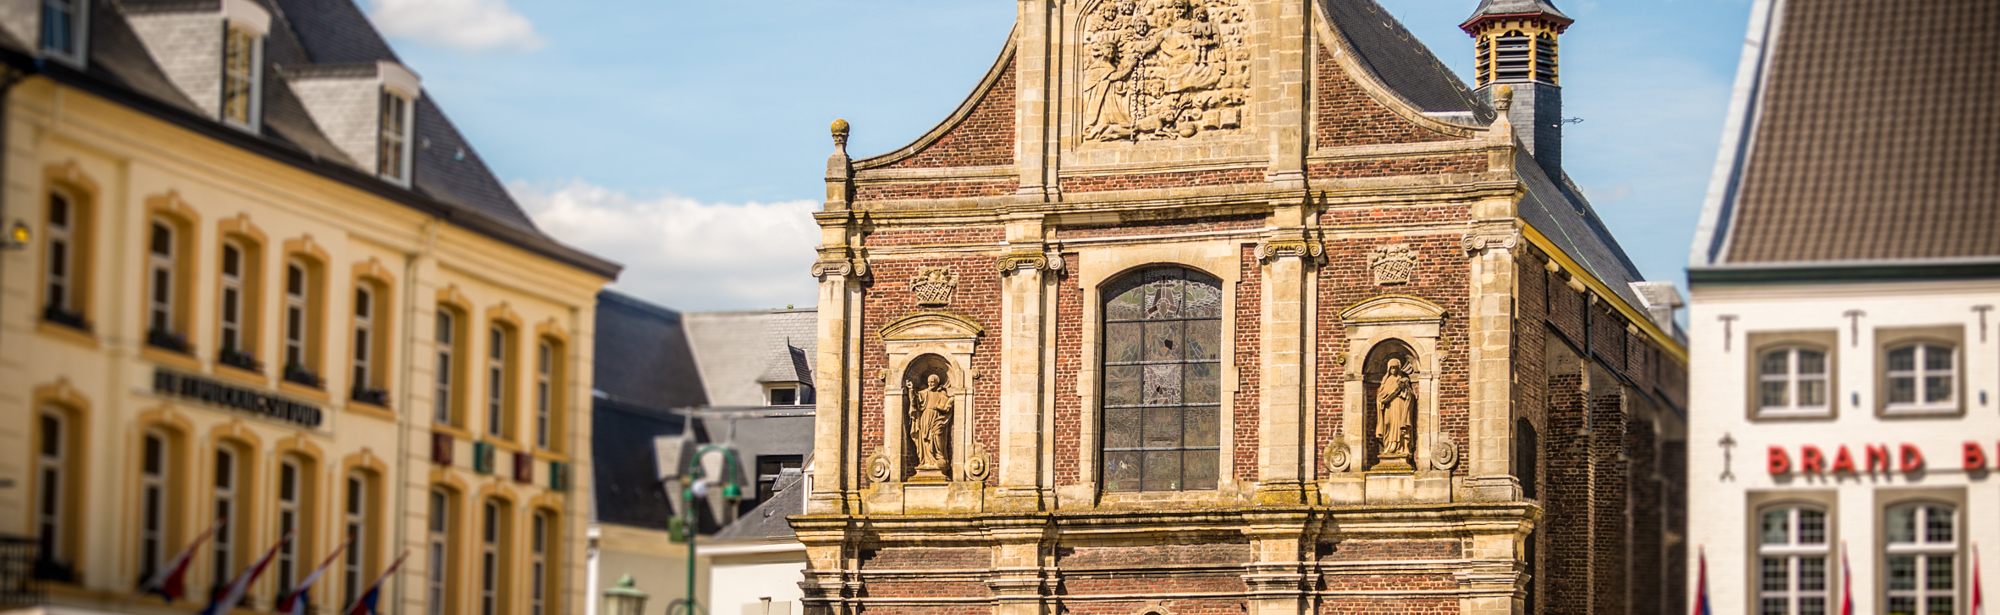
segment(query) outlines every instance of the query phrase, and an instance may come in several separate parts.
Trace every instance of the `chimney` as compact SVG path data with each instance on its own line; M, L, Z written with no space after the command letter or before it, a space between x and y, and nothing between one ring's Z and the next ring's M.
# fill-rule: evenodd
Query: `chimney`
M1546 0L1482 0L1478 8L1460 27L1476 41L1476 93L1489 104L1493 104L1494 89L1502 85L1510 86L1514 92L1509 118L1521 142L1552 178L1562 178L1562 107L1558 68L1558 37L1573 21Z

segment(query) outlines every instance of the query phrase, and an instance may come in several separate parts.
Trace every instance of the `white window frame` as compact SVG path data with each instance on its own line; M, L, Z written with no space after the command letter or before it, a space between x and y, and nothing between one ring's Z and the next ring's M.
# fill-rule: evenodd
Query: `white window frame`
M501 581L500 543L502 531L500 527L502 513L497 502L488 500L483 503L483 516L481 558L480 602L479 615L498 615L499 601L498 586Z
M434 410L433 419L434 423L444 425L452 424L456 367L455 363L457 338L456 331L457 317L451 310L439 309L436 314L436 327L437 375L433 403Z
M284 359L286 366L296 365L304 369L310 369L308 352L310 319L309 299L312 285L311 270L305 263L293 259L287 261L285 281Z
M1765 508L1757 514L1758 531L1755 541L1757 557L1753 589L1756 593L1757 615L1796 615L1806 613L1804 606L1810 600L1818 600L1818 613L1827 614L1832 607L1833 570L1830 549L1833 527L1831 514L1815 506L1788 504ZM1765 541L1763 524L1766 516L1774 513L1785 514L1785 543L1770 543ZM1785 588L1775 589L1766 587L1766 566L1774 559L1785 568ZM1803 521L1810 515L1817 516L1820 527L1819 542L1805 542L1802 538ZM1816 590L1805 588L1805 567L1810 561L1818 564L1819 586ZM1782 600L1784 604L1780 610L1767 610L1766 600Z
M141 504L140 552L142 573L149 574L158 572L165 563L166 553L165 535L171 505L167 488L172 467L172 442L165 435L149 430L142 438L141 455Z
M63 192L51 191L49 195L49 207L47 229L46 291L45 307L52 307L68 312L79 312L74 283L77 264L75 257L75 244L73 228L77 221L77 208L74 200ZM59 221L56 214L59 207L62 214Z
M530 565L531 569L530 590L530 615L544 615L545 610L546 594L548 587L546 572L547 560L547 543L550 529L547 513L537 512L531 516Z
M37 444L37 474L35 511L38 542L41 549L40 558L53 561L67 561L64 543L66 505L66 461L68 454L66 443L68 422L60 412L44 411L39 414L40 440Z
M242 511L237 495L241 480L241 456L227 446L218 446L215 450L215 458L213 492L213 516L223 524L212 539L212 560L215 583L222 583L233 577L235 573L233 556L240 534Z
M175 330L178 251L178 231L171 222L155 218L150 221L147 252L150 286L147 298L148 312L148 333L155 330L171 335L179 333Z
M301 493L304 477L299 463L291 459L284 459L279 463L277 488L278 536L295 533L304 534L299 531ZM297 553L297 540L283 542L279 545L276 560L279 592L289 592L295 587L298 580Z
M446 615L450 550L449 542L450 520L450 496L441 490L433 489L430 493L430 517L427 524L428 532L429 568L426 573L426 614L431 615Z
M235 23L225 24L221 92L218 114L224 124L255 132L260 124L261 116L263 37L257 30ZM232 117L231 112L232 97L239 94L244 97L242 118ZM240 52L235 48L240 42L249 48L239 51L247 56L247 66L233 65L230 61L232 55Z
M1884 510L1882 534L1885 554L1881 562L1883 597L1882 612L1894 614L1890 606L1893 600L1904 597L1913 598L1917 613L1930 613L1927 604L1930 599L1942 598L1950 602L1950 612L1957 613L1964 607L1959 596L1963 573L1958 560L1958 539L1963 529L1957 514L1958 506L1939 502L1918 502L1895 505ZM1913 542L1894 542L1887 525L1893 512L1905 509L1913 509ZM1912 589L1897 589L1893 587L1893 558L1914 557L1914 584ZM1930 570L1937 558L1943 558L1949 563L1951 587L1939 589L1929 587ZM1941 540L1932 541L1928 535L1928 523L1938 510L1950 516L1950 535Z
M356 285L354 296L353 355L351 388L357 392L372 388L371 376L374 372L374 359L373 343L375 303L375 291L366 284Z
M547 340L540 340L538 344L536 394L536 446L545 450L550 448L552 436L553 386L554 346Z
M1957 391L1960 383L1958 345L1936 341L1913 341L1889 347L1884 353L1882 397L1886 400L1885 411L1891 413L1955 412L1958 407ZM1893 401L1892 394L1894 381L1907 378L1912 380L1913 400L1908 402ZM1911 370L1892 369L1889 357L1904 349L1913 349ZM1945 399L1937 401L1928 401L1929 379L1942 376L1947 379L1944 385ZM1944 351L1950 364L1941 371L1928 368L1927 361L1937 349Z
M219 343L220 351L244 352L242 329L244 317L244 271L247 254L240 243L234 240L224 240L219 266L222 289L217 313L220 324ZM235 271L230 270L230 252L235 254Z
M359 597L364 581L363 571L367 549L366 519L368 482L361 474L350 474L346 479L346 495L343 512L343 533L348 542L341 566L343 579L343 605L351 605Z
M1759 416L1822 416L1831 412L1833 392L1831 386L1832 354L1822 349L1804 346L1784 346L1765 350L1756 357L1757 372L1753 376L1759 384L1754 390ZM1764 384L1781 383L1784 387L1785 399L1782 405L1766 405L1763 395ZM1801 373L1801 353L1818 353L1821 357L1821 372L1814 374ZM1786 361L1783 373L1768 373L1764 371L1764 361L1767 356L1776 353L1783 353ZM1816 382L1820 389L1820 403L1816 405L1802 405L1800 401L1806 386Z
M37 47L44 56L62 61L80 68L84 65L88 43L89 0L41 0L39 17L41 26L38 38ZM66 12L70 19L69 48L52 47L48 39L49 29L48 21L52 12Z
M378 121L379 132L377 170L379 176L391 182L406 185L410 182L410 147L414 116L414 98L384 87L380 91Z
M486 372L487 376L487 433L492 436L506 438L506 397L508 384L506 380L506 357L511 340L511 336L504 326L496 324L489 329L489 334Z

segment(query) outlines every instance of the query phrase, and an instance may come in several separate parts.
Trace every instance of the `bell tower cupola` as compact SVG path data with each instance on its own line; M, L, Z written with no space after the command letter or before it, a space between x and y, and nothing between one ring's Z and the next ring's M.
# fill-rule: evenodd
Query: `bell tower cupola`
M1559 67L1558 37L1574 22L1547 0L1482 0L1476 11L1459 27L1474 38L1476 54L1475 68L1477 93L1491 105L1495 87L1506 85L1513 89L1513 101L1509 117L1524 145L1552 177L1561 177L1561 131L1563 124Z

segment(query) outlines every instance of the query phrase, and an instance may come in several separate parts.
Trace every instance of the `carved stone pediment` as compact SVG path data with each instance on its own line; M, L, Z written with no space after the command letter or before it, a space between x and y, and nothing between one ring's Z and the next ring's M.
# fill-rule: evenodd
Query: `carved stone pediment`
M983 336L985 332L982 326L970 318L956 313L939 311L927 311L915 313L885 325L879 332L882 339L889 341L904 341L966 339Z
M1343 311L1340 318L1348 325L1365 323L1378 324L1405 322L1440 322L1447 312L1443 308L1421 298L1404 295L1382 295L1359 303Z

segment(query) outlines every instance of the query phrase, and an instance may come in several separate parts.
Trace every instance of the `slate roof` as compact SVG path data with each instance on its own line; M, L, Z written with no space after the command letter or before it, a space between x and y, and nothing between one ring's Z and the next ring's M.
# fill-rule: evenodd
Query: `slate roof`
M1324 14L1329 17L1360 63L1381 82L1417 108L1429 113L1472 112L1477 123L1483 125L1492 122L1494 112L1477 97L1417 38L1373 0L1319 0Z
M1559 10L1549 0L1483 0L1470 16L1460 26L1467 26L1483 17L1502 15L1544 14L1565 22L1573 22L1573 20Z
M593 366L593 384L597 391L623 403L660 411L707 405L708 401L687 338L681 314L614 291L603 291L598 295Z
M665 530L673 515L667 492L660 487L655 447L655 437L682 435L689 422L688 417L621 403L598 397L592 405L593 515L598 522ZM701 428L696 424L697 438L701 437Z
M487 236L600 275L616 277L621 266L558 242L539 231L427 91L418 99L415 111L411 186L406 188L380 179L362 169L329 140L289 86L288 75L339 66L372 66L378 61L401 62L353 0L253 0L271 12L271 27L265 42L261 133L253 135L225 126L204 114L167 76L125 18L128 13L217 10L218 0L91 0L86 62L80 71L61 63L41 61L35 49L8 33L0 32L0 62L106 97L186 128L399 202Z
M815 352L817 339L817 311L812 309L775 311L694 313L686 315L686 327L709 403L716 406L760 406L765 404L764 382L812 382L810 359Z
M789 516L803 514L805 497L803 474L787 472L774 487L777 491L770 499L763 502L714 535L712 541L742 541L795 539L796 535L787 520Z
M1712 228L1695 245L1694 267L1787 266L1849 262L1908 263L2000 257L2000 35L2000 4L1987 0L1851 0L1840 2L1784 2L1766 43L1745 59L1745 71L1763 69L1740 95L1737 124L1748 127L1734 148L1724 149L1725 166L1703 218Z

